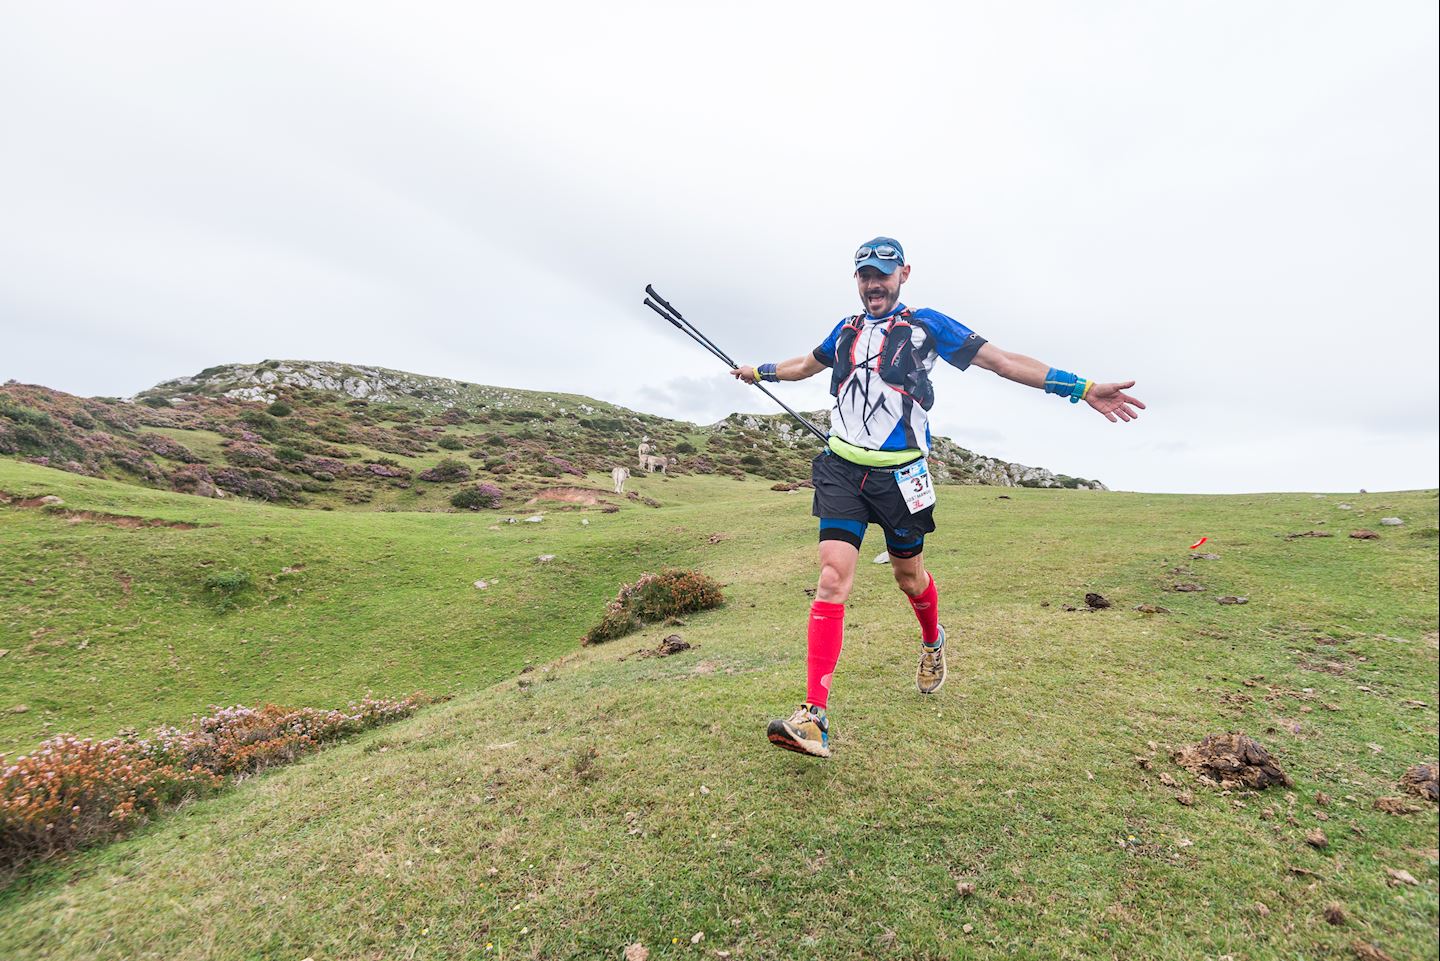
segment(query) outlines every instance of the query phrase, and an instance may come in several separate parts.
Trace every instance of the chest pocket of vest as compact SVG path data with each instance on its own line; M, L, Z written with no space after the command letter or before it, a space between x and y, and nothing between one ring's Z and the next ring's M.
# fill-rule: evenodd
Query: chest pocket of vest
M928 348L929 333L918 324L912 322L908 311L892 321L887 330L879 362L879 374L885 382L904 391L927 412L934 404L934 390L922 360Z
M890 321L885 334L878 362L878 372L884 382L903 391L927 411L934 405L934 387L921 360L928 349L928 332L921 326L913 322L911 313L906 311ZM855 370L854 346L864 326L863 316L856 315L843 326L837 339L835 361L831 371L830 393L838 398L839 389Z

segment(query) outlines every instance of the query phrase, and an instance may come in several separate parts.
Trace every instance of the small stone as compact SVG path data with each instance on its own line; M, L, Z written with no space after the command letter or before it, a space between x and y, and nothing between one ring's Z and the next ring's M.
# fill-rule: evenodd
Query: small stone
M1418 880L1406 870L1386 867L1384 870L1386 874L1390 879L1389 883L1393 886L1397 886L1401 884L1415 886L1419 884Z
M27 713L30 709L28 705L24 704L18 704L9 709L11 714L20 714Z
M974 929L972 924L967 923L962 926L962 932L966 934L972 933Z
M1169 609L1162 606L1151 604L1138 604L1133 609L1144 614L1166 614L1171 613Z
M1352 509L1352 505L1345 503L1341 503L1336 505L1338 509L1347 511Z
M1172 589L1176 592L1186 593L1193 592L1201 592L1206 591L1204 587L1198 584L1191 582L1182 582L1174 585Z
M1372 539L1379 539L1380 535L1372 530L1366 529L1358 529L1351 532L1348 536L1353 539L1369 540Z
M1323 830L1319 828L1315 828L1306 833L1305 842L1311 846L1318 849L1322 849L1328 846L1328 838Z
M551 554L543 554L536 557L536 562L540 564L547 564L551 562L555 559L555 555Z
M976 892L976 886L974 883L962 881L963 882L957 882L956 887L957 894L961 897L972 897Z
M524 523L541 523L545 518L541 515L533 515L524 519Z
M1248 603L1249 598L1245 596L1226 595L1217 598L1218 603L1225 605L1242 605Z
M691 936L690 941L691 944L699 944L704 938L704 932L700 931Z
M888 564L890 561L890 557L888 550L876 556L873 562L875 564Z
M648 961L649 957L649 951L643 944L638 942L628 945L624 950L623 961Z
M1176 795L1176 802L1183 806L1190 807L1194 805L1194 797L1193 792L1186 790Z
M473 583L473 587L478 590L485 590L490 586L490 582L483 580L477 580Z
M1405 523L1401 518L1395 517L1386 517L1380 519L1380 524L1384 526L1401 526Z
M40 498L39 503L45 506L61 506L65 503L63 499L55 495L46 495Z
M1256 902L1255 908L1257 914L1261 917L1268 917L1271 913L1270 908L1262 902Z
M583 519L582 517L581 522L581 526L589 526L589 522L590 523L588 519Z

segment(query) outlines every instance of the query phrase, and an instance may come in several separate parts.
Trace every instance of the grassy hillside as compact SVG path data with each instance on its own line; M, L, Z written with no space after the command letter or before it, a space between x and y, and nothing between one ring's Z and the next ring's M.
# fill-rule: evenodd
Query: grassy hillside
M0 956L12 958L613 958L639 940L658 958L1246 958L1346 958L1360 940L1400 958L1436 958L1436 807L1394 816L1373 809L1407 767L1436 754L1436 501L1434 492L1317 497L1306 494L1208 497L944 487L929 557L952 641L950 683L931 700L914 694L915 621L867 540L832 700L834 759L822 763L772 749L762 730L803 695L805 610L815 574L808 497L714 475L640 479L640 490L664 506L550 514L541 525L495 525L495 516L305 513L247 503L208 501L0 461L0 491L63 496L66 508L214 525L128 528L0 505L0 706L27 699L27 713L0 715L5 744L23 748L49 729L99 733L175 719L218 699L337 704L362 690L458 692L456 700L167 817L137 836L33 873L0 896ZM727 607L593 649L575 645L620 581L669 563L697 566L726 584ZM1169 749L1223 730L1246 730L1273 751L1296 785L1256 795L1207 788L1169 761ZM228 612L202 586L208 570L250 571L257 586ZM697 648L665 659L626 657L675 630ZM1089 590L1115 602L1104 612L1067 611ZM1218 559L1191 559L1186 546L1203 533ZM1407 871L1420 883L1390 886L1385 868ZM1303 843L1315 826L1329 835L1324 850ZM1382 533L1370 542L1343 536L1359 526ZM1284 538L1306 530L1335 531L1335 538ZM1163 604L1171 614L1140 615L1139 603ZM1250 597L1243 607L1217 604L1225 593ZM1324 920L1331 903L1343 905L1343 924ZM1173 593L1179 581L1203 584L1205 592Z

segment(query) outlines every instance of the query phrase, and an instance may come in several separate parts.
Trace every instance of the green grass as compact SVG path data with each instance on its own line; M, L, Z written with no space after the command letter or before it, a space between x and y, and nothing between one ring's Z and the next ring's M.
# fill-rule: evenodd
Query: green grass
M492 527L496 514L317 513L188 498L0 461L0 490L60 494L71 507L214 524L194 530L122 529L0 506L0 710L24 697L29 713L0 715L4 744L24 749L50 730L100 734L179 719L215 700L333 705L364 691L458 693L455 700L165 817L139 835L33 872L0 896L0 956L19 958L618 958L625 943L643 940L655 958L938 958L1334 959L1359 938L1401 958L1436 958L1436 809L1394 817L1371 809L1406 767L1437 752L1435 492L1210 497L1055 491L944 488L928 557L951 638L949 683L931 700L914 693L915 620L866 541L831 704L835 758L822 763L771 749L763 725L803 696L805 591L816 579L808 495L771 493L766 482L700 477L638 479L632 486L666 505L611 514L550 512L544 524ZM726 584L727 607L588 650L575 645L621 581L668 564L695 566ZM1294 791L1222 795L1171 765L1166 749L1224 729L1256 735L1295 779ZM208 573L235 568L255 577L254 595L223 614L202 587ZM675 630L699 648L665 659L621 658ZM1324 852L1302 843L1317 820L1316 791L1331 795ZM1195 791L1195 807L1181 807L1156 778L1165 770ZM1113 600L1108 612L1065 612L1089 590ZM1204 533L1219 561L1190 560L1187 545ZM1384 867L1408 870L1421 885L1387 887ZM1337 928L1322 918L1330 901L1344 904L1350 922ZM1337 537L1286 541L1282 534L1319 527ZM1179 579L1201 582L1204 594L1168 592ZM1360 525L1381 531L1379 542L1344 537ZM1130 608L1160 602L1174 613L1145 617ZM1249 595L1246 606L1218 606L1216 596ZM957 896L956 880L976 883L974 897Z

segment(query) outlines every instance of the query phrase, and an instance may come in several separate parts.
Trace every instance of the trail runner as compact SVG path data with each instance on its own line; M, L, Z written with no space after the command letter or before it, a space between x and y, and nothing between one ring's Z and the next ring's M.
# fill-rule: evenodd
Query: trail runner
M911 270L899 241L879 236L856 249L853 271L864 312L841 321L814 351L786 361L737 368L731 374L746 383L802 380L830 368L834 406L827 448L812 461L813 513L819 520L819 583L808 617L807 698L790 718L770 721L766 736L778 747L818 757L830 757L827 701L842 645L845 610L866 528L871 522L882 527L894 577L920 623L921 643L915 686L924 696L939 691L946 679L945 629L939 622L937 585L922 561L925 536L933 531L935 494L925 460L931 440L927 417L935 399L930 374L938 358L964 371L973 364L1004 378L1091 407L1112 422L1134 420L1145 404L1125 393L1135 382L1098 383L993 345L961 323L931 308L909 309L898 298Z

